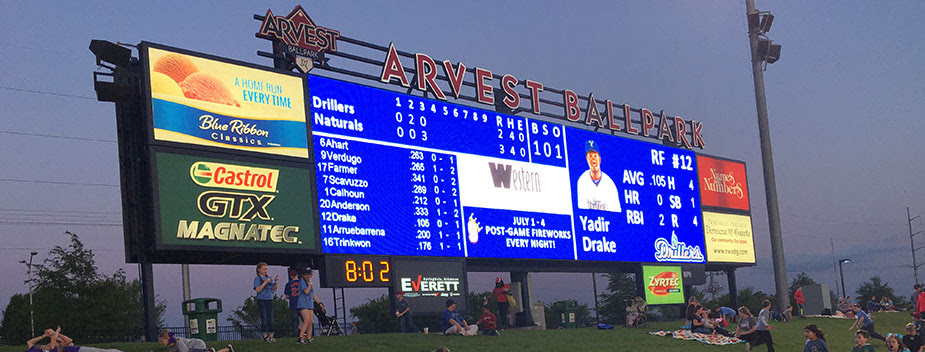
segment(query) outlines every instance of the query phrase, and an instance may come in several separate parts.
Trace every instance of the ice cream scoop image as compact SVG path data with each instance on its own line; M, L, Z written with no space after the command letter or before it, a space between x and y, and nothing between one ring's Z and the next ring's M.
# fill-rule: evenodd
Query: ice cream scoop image
M162 73L156 72L151 73L151 87L152 93L157 93L176 96L184 96L182 89L178 83L168 76Z
M217 78L206 73L198 72L190 75L180 83L184 96L188 98L240 107L240 104L234 98L231 92L223 82Z
M169 53L158 58L153 67L153 71L165 74L178 83L182 82L190 75L199 71L198 67L188 58L178 54Z
M476 218L474 218L474 214L470 214L467 224L467 230L468 240L473 244L477 243L479 238L479 233L482 229L479 224Z

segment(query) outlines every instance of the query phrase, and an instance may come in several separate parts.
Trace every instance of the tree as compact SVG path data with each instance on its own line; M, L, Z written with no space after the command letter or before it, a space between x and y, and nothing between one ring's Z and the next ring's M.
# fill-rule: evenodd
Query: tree
M356 323L359 330L363 333L374 333L395 332L399 331L399 326L396 321L394 313L390 311L390 299L388 295L382 295L381 297L374 299L350 309L351 315L357 319Z
M898 299L894 294L893 289L888 286L888 283L882 281L882 279L878 276L873 276L868 281L863 283L856 291L857 297L857 301L862 307L866 307L872 296L876 296L878 300L882 297L886 296L895 303Z
M255 326L260 327L259 311L255 297L252 296L246 299L243 305L234 309L226 320L231 323L234 327L240 331L246 326ZM291 330L291 318L288 301L284 298L275 294L273 299L274 325L275 337L295 337Z
M608 278L608 284L605 292L599 295L599 314L601 321L611 324L615 324L625 321L627 302L631 300L637 295L634 276L626 273L609 273L604 275ZM553 326L559 325L557 321Z
M136 280L129 281L121 269L109 276L99 273L91 250L86 249L76 234L65 232L69 240L68 247L55 246L42 264L35 265L35 287L33 291L33 303L36 333L50 327L60 325L65 333L79 344L99 342L132 341L140 340L143 333L143 317L140 281ZM17 345L30 338L28 294L16 294L10 298L0 322L0 335L4 344ZM163 326L162 319L166 306L162 300L156 306L156 320Z

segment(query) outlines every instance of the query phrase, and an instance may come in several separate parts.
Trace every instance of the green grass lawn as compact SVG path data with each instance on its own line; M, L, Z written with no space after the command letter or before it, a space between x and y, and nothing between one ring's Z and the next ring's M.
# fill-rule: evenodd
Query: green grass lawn
M281 339L275 344L269 345L260 340L230 341L235 347L236 352L259 351L271 351L278 352L315 350L338 351L431 351L443 345L454 351L626 351L682 351L687 352L710 351L744 351L744 345L714 346L692 341L685 341L651 335L646 332L662 329L673 330L680 326L682 322L652 323L646 328L633 329L618 327L613 330L584 329L533 331L505 331L501 337L470 337L410 334L372 334L344 337L316 337L315 342L309 345L297 345L294 339ZM833 351L849 351L854 344L852 331L848 331L853 321L827 318L811 318L803 320L797 319L787 324L775 323L772 333L777 351L801 351L805 340L801 329L807 324L816 324L826 333L829 349ZM911 320L908 313L875 313L873 317L878 331L882 334L902 332L904 325ZM167 350L159 345L148 343L127 343L93 345L98 347L119 349L126 352L157 352ZM24 351L25 347L0 346L0 352ZM884 344L877 339L871 342L877 350L885 350ZM755 351L764 351L766 347L758 346ZM221 342L214 347L223 346L226 342Z

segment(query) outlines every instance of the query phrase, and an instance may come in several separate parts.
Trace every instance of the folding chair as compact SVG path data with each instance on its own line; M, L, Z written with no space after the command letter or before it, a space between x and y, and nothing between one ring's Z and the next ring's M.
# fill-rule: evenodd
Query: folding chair
M345 334L339 323L336 317L330 316L327 315L325 310L322 305L315 304L314 308L314 313L318 320L319 324L321 327L320 332L320 336L325 336L340 335Z

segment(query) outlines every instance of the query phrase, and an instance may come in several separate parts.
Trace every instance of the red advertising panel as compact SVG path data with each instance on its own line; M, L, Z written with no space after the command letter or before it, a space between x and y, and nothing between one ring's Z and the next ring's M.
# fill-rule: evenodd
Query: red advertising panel
M702 205L749 211L749 203L745 164L740 162L735 162L697 155L698 174L701 192Z

